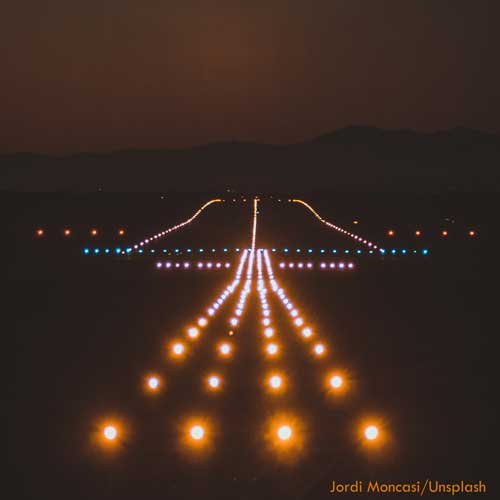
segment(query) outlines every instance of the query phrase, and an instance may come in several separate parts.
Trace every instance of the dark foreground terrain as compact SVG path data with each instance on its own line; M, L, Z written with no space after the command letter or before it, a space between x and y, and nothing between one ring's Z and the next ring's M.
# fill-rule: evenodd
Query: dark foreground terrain
M311 201L326 218L344 224L390 248L430 248L429 256L382 258L358 255L356 272L278 271L283 254L273 256L276 276L333 350L330 360L313 361L275 298L269 300L285 351L278 365L292 382L288 393L276 399L262 391L261 380L271 362L263 360L257 296L253 293L242 326L234 339L237 349L233 361L220 365L213 356L213 343L227 332L226 320L238 297L231 298L200 342L194 355L182 365L169 363L165 355L165 343L176 336L206 308L230 279L232 272L156 272L153 259L145 256L128 259L82 256L82 248L117 244L113 231L124 225L129 241L188 217L206 196L162 199L124 196L120 198L10 198L4 201L11 223L5 287L2 337L4 358L8 366L4 404L8 418L6 455L16 492L12 498L55 499L184 499L328 498L331 481L375 480L386 481L486 481L491 492L496 488L492 453L497 420L494 345L498 332L496 291L491 289L497 240L491 225L491 200L460 200L450 204L434 199L339 200L336 196ZM323 227L302 208L272 199L261 203L257 245L269 247L358 248ZM250 237L251 203L240 202L208 210L189 228L156 246L233 247L248 245ZM302 422L303 449L284 463L266 448L263 436L266 419L278 412L285 412ZM201 456L186 452L179 444L179 424L192 415L205 415L213 424L213 449ZM92 444L92 434L101 418L112 415L125 421L128 430L117 451L111 454ZM369 416L377 416L386 431L387 442L378 450L368 449L356 438L360 424ZM321 383L325 374L337 366L349 374L349 391L342 397L328 398ZM222 371L228 383L225 391L216 396L201 390L201 377L214 368ZM166 388L159 396L145 395L140 383L143 376L152 369L165 376ZM99 244L86 236L93 225L102 229ZM76 235L68 242L57 232L69 224ZM419 226L426 232L426 240L416 242L411 233ZM46 227L44 241L33 237L36 227ZM386 229L395 227L399 240L387 240ZM445 241L438 234L445 226L450 228L450 238ZM464 235L473 226L479 233L471 240Z

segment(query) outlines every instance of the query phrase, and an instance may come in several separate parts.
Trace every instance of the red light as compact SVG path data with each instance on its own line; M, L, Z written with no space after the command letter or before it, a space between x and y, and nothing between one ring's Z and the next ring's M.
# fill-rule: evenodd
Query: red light
M419 237L421 236L421 232L420 230L416 230L415 232L415 236Z
M64 236L68 237L69 236L71 235L71 230L67 228L65 229L64 230Z
M476 234L477 233L473 230L470 230L468 234L469 234L470 237L474 237Z
M447 230L443 230L442 233L441 233L443 237L447 237L448 236L448 232Z
M118 236L123 236L125 234L125 230L123 229L119 229L118 234L120 235Z
M97 236L98 232L97 229L93 228L95 229L92 229L90 233L92 237L93 236Z
M387 234L389 235L387 236L392 236L390 237L394 236L395 232L394 234L394 230L390 229L392 230L388 230Z
M36 234L39 238L40 237L44 236L44 230L40 228L36 230Z

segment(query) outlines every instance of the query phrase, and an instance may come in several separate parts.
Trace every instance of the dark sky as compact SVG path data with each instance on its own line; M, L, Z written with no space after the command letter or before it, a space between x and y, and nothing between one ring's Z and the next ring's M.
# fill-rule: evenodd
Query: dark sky
M461 125L500 133L499 4L498 0L251 0L177 0L9 0L3 6L0 21L0 152L33 151L62 153L85 150L103 151L121 148L180 147L220 140L249 140L278 143L293 142L351 124L367 124L391 128L440 129Z

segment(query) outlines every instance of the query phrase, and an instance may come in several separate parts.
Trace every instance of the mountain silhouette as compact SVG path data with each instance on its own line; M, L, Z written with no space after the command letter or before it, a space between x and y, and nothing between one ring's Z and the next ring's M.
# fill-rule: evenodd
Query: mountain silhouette
M237 191L316 191L326 190L440 192L444 190L469 192L498 191L500 187L498 168L500 164L500 136L462 127L430 133L419 132L407 129L389 130L368 126L348 126L297 144L277 145L240 142L214 143L186 149L123 150L106 153L82 153L60 156L32 153L0 154L0 191L42 192L149 191L222 191L229 187Z

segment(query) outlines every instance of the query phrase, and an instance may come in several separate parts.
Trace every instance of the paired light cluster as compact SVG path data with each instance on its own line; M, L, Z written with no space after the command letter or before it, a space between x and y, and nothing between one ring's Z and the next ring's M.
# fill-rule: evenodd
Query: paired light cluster
M367 246L376 250L379 248L376 244L360 236L341 227L327 221L319 215L319 213L310 205L304 201L299 199L292 199L291 201L295 203L299 203L308 209L320 222L333 229Z
M352 270L356 267L353 262L348 262L346 263L342 261L340 262L321 262L318 264L311 262L298 262L290 261L288 262L280 262L279 267L281 269L288 269L309 270L317 268L324 270L326 269L333 270L335 269L340 270Z
M212 261L204 262L201 261L195 262L186 261L182 262L177 262L167 261L165 262L157 262L154 266L158 269L170 270L181 269L206 269L211 270L213 269L218 270L229 269L232 265L228 262L210 262Z
M315 336L312 328L306 324L299 311L294 305L285 292L279 285L274 275L269 254L267 250L263 250L264 260L265 261L268 278L272 289L276 294L289 314L293 324L300 332L303 339L308 340ZM312 353L315 357L320 358L326 355L327 348L323 342L315 342L312 347Z

